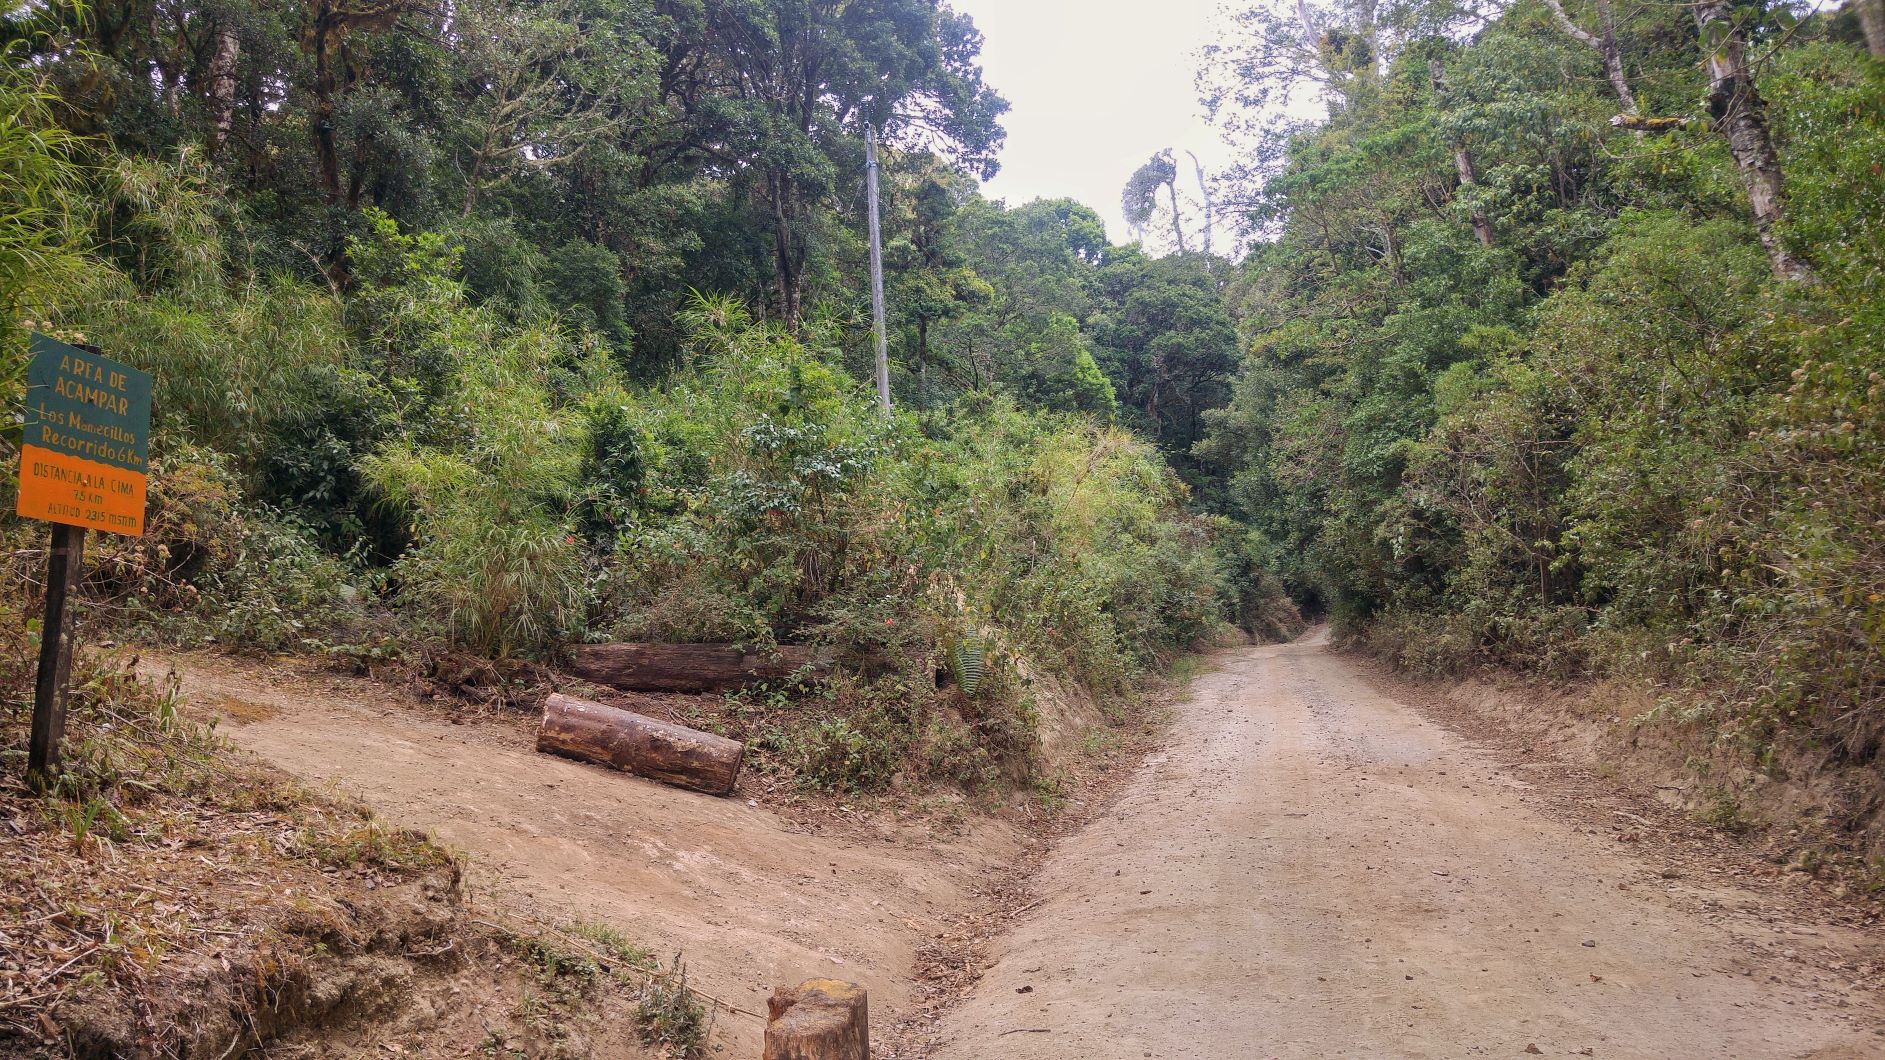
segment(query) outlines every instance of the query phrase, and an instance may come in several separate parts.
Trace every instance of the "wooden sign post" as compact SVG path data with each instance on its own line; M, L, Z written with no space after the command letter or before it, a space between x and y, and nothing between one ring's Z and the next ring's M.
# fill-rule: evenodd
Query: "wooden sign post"
M79 585L86 529L141 537L144 530L152 376L103 357L95 348L78 348L34 333L31 340L20 470L18 515L53 522L27 775L30 784L43 790L59 773L71 657L72 600Z

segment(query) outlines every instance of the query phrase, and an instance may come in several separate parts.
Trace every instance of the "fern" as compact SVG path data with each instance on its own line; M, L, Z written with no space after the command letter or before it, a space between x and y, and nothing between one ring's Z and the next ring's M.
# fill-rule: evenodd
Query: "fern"
M949 657L951 668L958 684L967 696L974 697L984 677L987 651L984 640L980 636L970 635L960 639L952 646Z

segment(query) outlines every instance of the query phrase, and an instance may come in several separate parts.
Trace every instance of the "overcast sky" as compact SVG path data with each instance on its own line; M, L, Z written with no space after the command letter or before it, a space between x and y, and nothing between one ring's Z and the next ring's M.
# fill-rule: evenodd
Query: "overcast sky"
M1011 102L1001 174L987 187L988 194L1016 205L1038 197L1070 197L1094 207L1106 219L1109 237L1117 243L1128 239L1120 207L1121 188L1131 173L1161 147L1190 148L1213 167L1224 151L1203 120L1194 85L1195 53L1209 38L1221 0L952 0L953 6L971 15L986 37L983 55L987 80ZM1188 173L1189 161L1180 153L1178 160Z

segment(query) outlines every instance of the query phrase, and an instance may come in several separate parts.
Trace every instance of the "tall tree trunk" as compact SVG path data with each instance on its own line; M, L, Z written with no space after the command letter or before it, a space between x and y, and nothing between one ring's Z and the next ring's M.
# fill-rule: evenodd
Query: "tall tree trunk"
M1207 257L1213 253L1213 242L1215 222L1215 205L1203 164L1195 153L1187 150L1188 154L1193 162L1202 201L1204 214L1204 224L1202 238L1202 250Z
M1174 171L1172 179L1167 183L1168 192L1171 202L1173 231L1178 253L1184 254L1187 250L1183 227L1182 213L1176 191L1176 176Z
M1885 60L1885 0L1850 0L1861 26L1868 49L1875 58Z
M929 395L927 379L927 368L929 357L929 317L918 314L916 318L917 341L918 391L924 404L927 405Z
M481 193L482 176L486 166L495 152L493 141L493 131L487 128L478 148L473 152L471 165L466 180L466 191L461 216L468 218L474 213Z
M1454 157L1459 178L1463 188L1473 188L1477 186L1476 175L1471 155L1464 145L1455 145ZM1485 248L1493 247L1494 231L1488 215L1476 205L1471 212L1471 224L1477 239Z
M1566 33L1596 51L1603 61L1607 77L1625 115L1634 116L1639 113L1638 106L1624 69L1620 45L1617 38L1614 12L1608 0L1595 0L1600 27L1598 33L1593 34L1581 28L1571 19L1559 0L1547 0L1556 21Z
M1620 46L1617 38L1615 16L1609 0L1594 0L1600 23L1599 50L1604 60L1607 76L1626 115L1638 115L1638 105L1625 73Z
M1764 103L1756 89L1747 60L1747 48L1741 29L1734 24L1730 0L1703 0L1691 10L1702 37L1711 80L1708 102L1714 125L1727 142L1748 195L1756 227L1774 275L1779 279L1810 280L1809 267L1784 247L1778 228L1784 217L1784 190L1781 170L1764 113ZM1711 51L1709 37L1719 32L1719 41Z
M1381 232L1384 242L1385 259L1390 268L1391 276L1397 288L1405 288L1407 284L1404 256L1391 216L1383 215Z
M184 79L183 73L178 69L177 51L187 46L181 30L174 35L166 31L163 20L166 9L162 4L151 4L149 10L149 31L152 44L151 60L157 71L162 88L161 95L165 108L174 116L180 111L180 97Z
M1145 411L1156 437L1162 437L1163 433L1159 419L1159 391L1164 375L1164 368L1161 355L1155 355L1152 361L1147 389Z
M240 40L234 26L225 25L218 28L215 48L207 68L207 92L211 123L207 153L213 158L218 155L232 128L237 64L240 52Z
M774 217L775 241L775 280L777 285L781 319L789 331L797 332L802 318L803 251L794 235L790 208L791 183L789 178L776 170L769 175L768 182Z
M1462 188L1471 189L1477 186L1476 170L1470 152L1462 141L1454 144L1453 153L1458 177ZM1494 233L1489 216L1476 205L1471 212L1471 224L1477 239L1485 247L1490 248L1493 244ZM1430 79L1436 94L1445 94L1444 72L1441 63L1436 59L1429 62Z
M330 204L338 203L340 196L339 162L334 130L336 78L333 67L335 59L332 53L341 18L327 0L321 0L317 7L311 34L315 68L314 85L314 100L310 116L315 141L320 185L324 199Z

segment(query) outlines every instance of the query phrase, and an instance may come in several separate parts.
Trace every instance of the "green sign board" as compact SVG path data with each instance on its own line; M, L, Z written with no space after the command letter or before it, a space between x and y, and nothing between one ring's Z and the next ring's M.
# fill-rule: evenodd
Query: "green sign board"
M19 515L133 536L143 533L150 416L153 376L99 355L35 333L31 345L20 474Z

